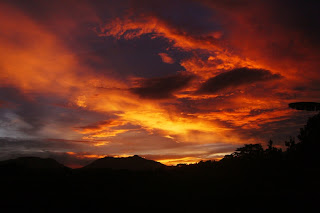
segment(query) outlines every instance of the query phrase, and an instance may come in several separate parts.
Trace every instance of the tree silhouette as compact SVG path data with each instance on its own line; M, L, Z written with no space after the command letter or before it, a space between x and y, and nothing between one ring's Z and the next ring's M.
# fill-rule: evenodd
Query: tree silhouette
M268 149L271 150L274 148L273 145L273 141L270 139L268 143Z
M290 137L289 140L290 141L285 141L285 146L287 147L287 151L291 151L295 149L296 143L294 137Z
M277 160L281 158L282 158L282 150L281 148L277 148L273 146L273 141L270 139L268 143L268 146L264 153L265 154L265 158L268 159Z
M299 139L301 143L306 143L316 145L318 145L320 140L320 114L318 114L308 119L307 123L304 127L300 129L300 134L298 135L298 139Z
M319 155L320 145L320 114L318 114L308 119L307 123L304 127L300 129L300 134L298 135L298 139L301 142L296 145L295 150L298 156L302 158L303 158L304 162L309 165L315 165L319 163L320 161L318 155Z
M318 114L308 119L307 123L304 127L300 129L300 134L297 136L300 142L295 144L293 140L286 142L286 146L288 147L287 152L288 156L292 158L293 156L297 160L303 160L305 164L309 166L313 166L317 165L320 161L318 155L320 147L320 114ZM289 104L289 107L295 109L299 110L314 111L320 111L320 103L312 102L298 102Z
M237 148L235 154L234 152L234 156L237 158L244 159L257 159L262 157L264 151L262 146L260 145L262 144L245 144L243 147Z

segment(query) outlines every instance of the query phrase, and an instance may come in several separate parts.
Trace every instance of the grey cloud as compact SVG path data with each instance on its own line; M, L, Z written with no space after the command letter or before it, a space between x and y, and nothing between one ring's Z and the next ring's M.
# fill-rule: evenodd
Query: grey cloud
M140 86L133 88L130 89L133 93L138 95L142 98L153 99L165 99L173 97L173 93L187 86L195 77L194 75L190 75L176 74L177 75L173 75L164 77L145 79L140 80L137 82Z
M218 75L209 79L205 82L204 82L196 93L199 94L213 94L221 91L222 90L229 88L236 88L243 85L248 85L256 82L260 82L272 80L279 79L282 77L280 74L274 74L269 71L270 70L260 69L252 69L244 67L242 68L238 68Z

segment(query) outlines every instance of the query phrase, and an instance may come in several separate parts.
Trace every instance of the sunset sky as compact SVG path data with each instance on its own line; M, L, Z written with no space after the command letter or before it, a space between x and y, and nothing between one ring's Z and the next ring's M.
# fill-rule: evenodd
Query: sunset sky
M300 128L314 112L297 111L288 108L288 103L300 101L320 101L320 2L292 0L98 0L57 0L53 1L31 0L1 0L0 5L0 160L23 156L51 157L71 167L78 167L101 157L138 155L170 165L220 158L246 143L265 143L271 138L280 147L289 136L296 136Z

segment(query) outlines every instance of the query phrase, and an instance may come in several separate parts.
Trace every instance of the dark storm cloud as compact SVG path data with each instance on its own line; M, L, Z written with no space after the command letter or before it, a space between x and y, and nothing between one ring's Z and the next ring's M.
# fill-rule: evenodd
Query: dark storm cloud
M133 93L138 95L142 98L151 99L165 99L173 97L173 93L187 86L189 82L195 78L195 76L194 75L190 75L176 74L178 75L174 75L165 77L156 78L144 79L138 80L138 87L132 88L130 89Z
M252 83L264 81L273 80L281 78L281 74L272 74L270 71L262 69L252 69L244 67L245 68L238 68L218 75L209 79L201 85L201 86L197 92L199 94L210 94L215 93L228 88L235 88L244 85L248 85Z

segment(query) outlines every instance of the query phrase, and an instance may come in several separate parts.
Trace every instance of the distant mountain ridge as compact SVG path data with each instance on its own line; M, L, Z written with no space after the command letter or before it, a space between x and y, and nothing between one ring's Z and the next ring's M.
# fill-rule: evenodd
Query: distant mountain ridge
M164 168L166 167L165 165L155 161L146 159L136 155L133 156L129 157L122 157L118 158L114 157L106 157L95 160L95 161L88 165L83 167L83 169L103 169L124 170L152 170Z
M0 168L5 169L5 168L20 169L68 169L68 167L64 166L65 165L59 163L55 160L51 158L30 157L19 157L19 158L2 161L0 161Z
M131 170L135 171L140 170L153 170L157 169L166 168L167 166L156 161L146 159L136 155L128 157L106 157L98 159L87 165L79 169L101 169L124 170ZM7 169L22 170L20 169L33 170L66 170L71 169L59 163L55 160L51 158L29 157L19 157L19 158L0 161L0 170Z

